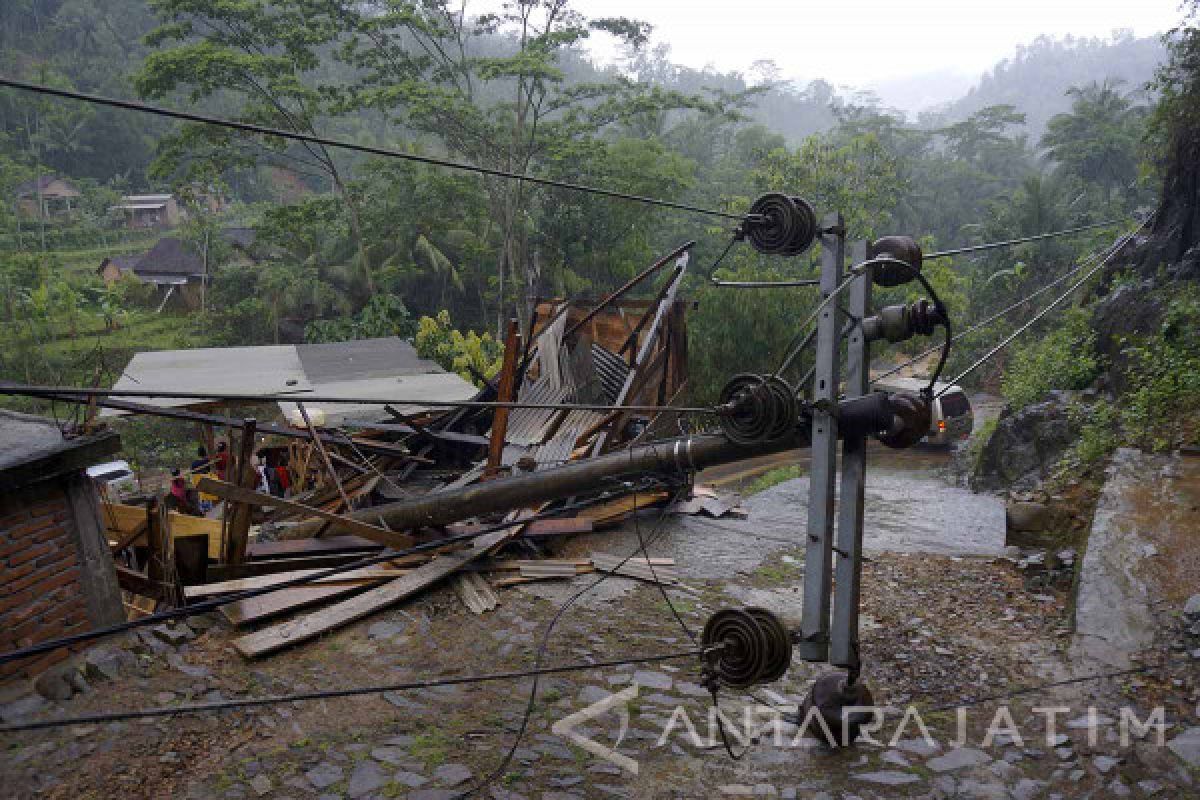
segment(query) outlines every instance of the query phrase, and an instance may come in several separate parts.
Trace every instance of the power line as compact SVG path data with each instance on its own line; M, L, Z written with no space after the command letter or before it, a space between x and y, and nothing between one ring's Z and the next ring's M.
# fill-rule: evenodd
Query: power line
M539 177L430 156L426 156L395 149L358 143L189 112L172 109L166 107L54 87L0 76L0 86L180 120L370 154L395 158L423 164L525 182L704 215L740 221L747 219L748 215L722 211L587 185Z
M234 393L179 391L152 389L107 389L86 387L44 386L17 384L0 385L0 395L11 395L35 397L49 397L67 402L74 401L69 396L78 398L107 397L156 398L202 400L218 400L251 403L269 402L332 403L360 405L409 405L439 408L498 408L547 410L624 411L639 413L655 413L665 411L674 411L686 413L717 413L712 407L684 407L649 405L579 404L559 403L536 403L517 401L484 401L466 400L458 401L426 399L372 398L329 396L295 393Z
M950 387L988 361L1060 304L1096 272L1107 265L1121 250L1123 246L1145 227L1154 216L1151 215L1133 231L1125 235L1104 259L1090 269L1077 281L1020 327L955 377L948 384L938 395L944 394Z
M1014 246L1019 244L1064 236L1101 227L1105 227L1118 224L1121 220L1110 220L1057 231L1000 241L940 251L924 254L923 259L931 259Z
M951 342L956 342L977 330L986 326L1038 296L1048 291L1089 266L1095 259L1100 257L1100 252L1095 252L1078 265L1050 283L1015 302L954 336ZM919 361L943 346L939 344L930 347L913 357L874 378L873 383L883 379Z
M447 678L335 689L167 707L135 709L11 724L0 726L0 733L10 733L57 728L78 725L107 723L135 719L141 719L269 706L299 701L340 698L399 691L409 691L448 686L510 680L547 675L684 659L703 655L706 651L703 647L677 652L610 660L539 667L532 669L480 674Z

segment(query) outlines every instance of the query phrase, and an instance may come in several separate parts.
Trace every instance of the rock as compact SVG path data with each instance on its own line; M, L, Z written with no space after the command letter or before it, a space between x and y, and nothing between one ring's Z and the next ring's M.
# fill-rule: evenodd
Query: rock
M453 790L443 789L419 789L407 795L407 800L454 800L459 797L460 793Z
M392 639L405 633L409 626L404 622L392 620L384 620L373 624L367 629L368 638L373 639Z
M1138 781L1137 786L1140 791L1147 795L1152 795L1157 793L1163 789L1163 784L1159 781L1151 779Z
M343 779L344 774L342 768L336 765L324 762L309 770L305 774L310 783L318 790L324 789Z
M1056 526L1056 515L1048 504L1036 502L1008 502L1006 509L1006 525L1009 531L1026 532L1039 532L1053 530Z
M393 781L410 788L416 788L428 782L428 779L417 773L410 771L400 771L393 776Z
M94 681L116 680L119 676L122 666L129 663L133 659L126 651L107 647L94 647L83 656L83 667L86 677Z
M673 684L673 679L668 675L662 672L647 670L639 670L634 673L633 682L644 688L652 689L662 691L666 691L671 689Z
M416 713L422 713L426 710L424 706L409 699L404 693L395 691L390 691L383 694L384 699L395 707Z
M880 785L895 786L910 784L919 781L919 777L912 773L893 770L885 770L851 775L852 779Z
M186 623L188 627L198 634L206 632L219 624L217 616L213 613L206 613L202 614L197 614L187 618Z
M150 631L160 640L174 647L176 647L192 639L195 635L193 631L185 625L181 625L174 626L167 624L150 627Z
M1191 727L1176 737L1167 742L1167 747L1186 763L1189 767L1194 768L1200 767L1200 727Z
M896 748L921 757L928 757L938 752L941 748L935 741L927 740L923 738L902 739L895 743Z
M377 747L370 750L370 756L376 760L394 766L399 766L408 761L409 761L408 753L404 750L398 747Z
M1188 621L1192 622L1196 622L1200 621L1200 594L1193 594L1186 602L1183 612Z
M464 765L458 764L445 764L436 768L433 773L434 779L449 787L458 786L471 778L473 773L469 768Z
M1034 800L1041 795L1042 790L1045 786L1045 782L1026 778L1022 778L1009 790L1013 800Z
M960 796L972 798L972 800L1009 800L1010 796L1009 792L1002 784L986 783L976 780L963 780L959 785Z
M1093 765L1102 775L1106 775L1120 763L1120 759L1104 755L1093 757Z
M1029 488L1075 443L1080 423L1070 418L1068 396L1062 393L1053 393L1049 399L1015 411L1006 407L999 416L994 432L982 449L975 469L970 477L971 488L978 490L995 490L1008 487Z
M259 774L249 781L250 788L260 797L267 795L273 787L270 778L264 774Z
M942 773L981 765L992 760L987 754L979 750L971 748L959 748L948 751L946 754L929 759L927 766L935 772Z
M1132 793L1128 786L1119 779L1115 779L1109 783L1107 788L1109 797L1129 797Z
M388 777L377 763L370 760L364 760L359 763L351 774L347 784L347 793L350 798L357 798L363 796L380 788L387 783Z
M906 769L911 767L911 763L902 753L897 750L890 750L883 753L882 760L886 763Z
M7 723L14 723L46 710L50 707L44 698L38 694L30 693L10 702L0 705L0 719Z
M602 701L610 697L612 693L601 687L595 686L585 686L580 691L578 696L579 702L583 705L588 706Z
M36 691L48 700L60 703L70 699L74 692L74 688L71 683L69 675L71 667L60 665L46 670L39 674L34 680L33 684Z

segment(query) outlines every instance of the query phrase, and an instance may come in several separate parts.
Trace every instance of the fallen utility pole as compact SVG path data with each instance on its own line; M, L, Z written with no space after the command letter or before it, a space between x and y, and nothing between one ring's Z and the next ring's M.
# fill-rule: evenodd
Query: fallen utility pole
M525 507L570 496L597 492L598 488L626 479L658 473L667 476L682 476L713 466L767 453L809 446L809 414L804 410L791 426L792 432L772 441L744 444L733 441L723 434L706 434L661 441L558 466L424 495L416 498L372 507L346 515L352 519L373 524L385 523L392 531L442 526L476 516ZM838 408L841 435L887 431L897 424L888 395L877 393L866 398L842 402ZM324 522L293 525L287 534L290 539L310 536ZM328 530L332 533L352 532L339 522L331 522Z

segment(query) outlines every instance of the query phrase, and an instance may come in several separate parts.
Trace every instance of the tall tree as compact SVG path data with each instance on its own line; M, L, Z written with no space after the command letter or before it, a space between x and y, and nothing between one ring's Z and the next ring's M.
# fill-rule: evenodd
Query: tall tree
M1119 91L1120 81L1105 80L1071 88L1067 93L1073 100L1070 112L1056 115L1049 120L1046 132L1040 143L1049 158L1068 174L1074 176L1084 183L1100 187L1107 194L1116 192L1128 197L1133 197L1138 174L1138 147L1144 132L1145 108L1134 103L1132 97Z
M326 80L321 57L343 35L339 3L320 0L235 0L216 4L207 0L150 0L165 23L147 36L147 43L160 48L147 57L134 83L143 96L157 98L182 90L193 104L205 99L234 108L233 115L238 120L310 135L327 134L332 118L343 109L339 86ZM247 148L247 139L210 126L188 125L162 142L155 171L159 175L181 174L187 179L208 182L233 167L253 167L265 160L299 173L324 179L345 205L356 246L355 258L367 293L374 292L374 279L365 251L358 199L351 193L340 157L322 145L263 138Z

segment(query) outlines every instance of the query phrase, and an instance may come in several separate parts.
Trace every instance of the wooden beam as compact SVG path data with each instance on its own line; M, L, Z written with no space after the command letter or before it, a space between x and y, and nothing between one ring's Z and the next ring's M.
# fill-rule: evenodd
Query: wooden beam
M119 588L144 596L156 599L171 599L174 593L171 585L159 580L152 579L139 571L117 564L115 567Z
M353 510L352 506L333 464L319 436L303 403L297 401L296 406L299 411L325 465L343 501L345 510L348 512Z
M409 548L415 543L413 537L316 508L237 486L211 478L203 478L198 484L199 489L227 500L242 503L264 505L280 508L337 523L343 528L372 541L387 546L398 548Z
M248 502L233 502L226 505L225 523L226 529L224 562L232 564L241 564L245 559L253 507ZM238 455L234 468L234 484L251 490L257 483L257 472L252 464L257 424L254 418L246 418L243 423Z
M517 352L520 347L521 338L517 319L510 318L505 338L503 359L497 391L497 400L501 402L510 402L514 400L516 380ZM483 476L484 481L496 474L499 470L504 448L510 411L509 407L499 407L494 410L486 467Z
M166 572L166 558L165 537L163 527L163 519L158 498L154 496L148 503L145 509L145 517L147 537L148 555L146 566L146 573L149 580L157 584L162 582Z
M327 632L353 622L414 595L439 582L518 535L523 525L518 520L511 527L478 537L468 549L441 556L395 580L301 618L269 627L234 640L234 647L246 658L259 657L317 637Z

